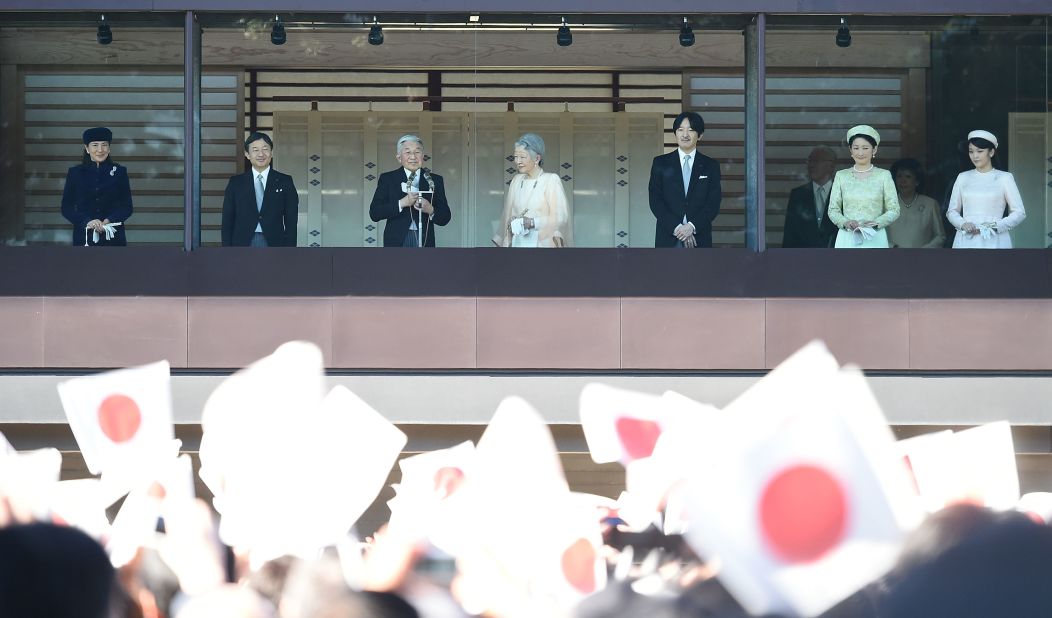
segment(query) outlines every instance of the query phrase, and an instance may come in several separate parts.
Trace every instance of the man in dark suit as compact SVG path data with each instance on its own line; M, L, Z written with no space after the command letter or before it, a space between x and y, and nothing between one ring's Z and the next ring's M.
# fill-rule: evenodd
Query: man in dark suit
M370 218L376 222L386 220L383 242L384 247L435 247L434 225L444 226L451 220L451 213L446 199L442 177L423 167L424 157L424 146L420 137L413 135L403 135L396 144L396 158L402 167L380 175L370 206Z
M786 248L826 248L832 246L838 229L828 217L828 206L836 160L836 156L831 148L824 146L813 148L807 159L809 182L792 189L787 205L782 246Z
M649 183L649 205L656 218L655 247L712 247L712 222L718 213L721 199L720 166L716 161L697 151L697 146L704 132L704 121L698 113L684 111L675 120L674 127L678 149L654 158Z
M243 173L230 178L225 191L222 216L222 245L262 247L275 246L295 247L297 239L298 196L292 177L272 169L273 142L266 134L254 132L247 137L244 145L246 158L250 163L250 168Z

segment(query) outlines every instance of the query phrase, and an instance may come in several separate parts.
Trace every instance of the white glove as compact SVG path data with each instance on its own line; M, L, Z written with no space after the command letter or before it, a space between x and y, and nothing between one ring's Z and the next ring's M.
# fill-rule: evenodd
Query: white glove
M859 226L854 230L855 234L853 234L854 241L856 245L861 245L876 236L877 233L875 229L870 227Z
M111 222L103 225L104 234L107 241L111 240L115 237L116 227L122 225L122 222ZM96 244L100 241L99 232L92 230L92 242ZM86 226L85 230L86 232L91 228ZM84 246L88 246L87 238Z

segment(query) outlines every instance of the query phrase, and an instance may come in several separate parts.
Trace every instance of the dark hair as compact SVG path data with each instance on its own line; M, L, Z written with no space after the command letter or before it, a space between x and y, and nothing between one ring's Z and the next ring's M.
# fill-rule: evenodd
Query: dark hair
M891 167L890 172L893 180L897 179L897 176L900 171L909 171L915 176L917 186L916 188L918 192L923 188L925 176L921 163L915 159L909 158L897 160Z
M104 550L96 541L77 529L41 523L0 528L0 616L47 616L55 618L105 618L108 614L111 591L115 583L114 571Z
M872 147L876 148L878 144L872 136L860 133L851 136L848 141L849 146L858 138L862 138L866 140Z
M690 127L700 135L704 133L705 129L705 125L702 116L696 112L684 111L677 116L673 124L673 131L679 128L684 119L688 120Z
M996 150L996 146L991 142L984 138L978 137L968 139L968 143L978 148L986 150L992 149Z
M249 150L250 144L262 139L266 143L269 148L273 149L273 142L271 138L265 134L257 131L254 131L249 134L244 143L244 148L247 153Z
M928 558L920 560L905 569L891 584L881 602L881 615L902 618L949 616L964 618L995 616L1052 616L1052 599L1044 585L1052 576L1052 528L1036 523L1019 512L980 514L972 521L952 523L956 529L936 543L933 551L926 551Z

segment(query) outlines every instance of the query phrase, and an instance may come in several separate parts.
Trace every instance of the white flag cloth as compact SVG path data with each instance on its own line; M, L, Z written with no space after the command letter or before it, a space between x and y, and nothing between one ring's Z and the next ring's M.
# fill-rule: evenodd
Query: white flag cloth
M584 596L605 587L606 568L598 553L601 545L599 518L594 501L573 497L566 483L558 453L546 423L530 405L516 397L505 398L476 446L474 464L461 490L462 515L474 531L470 542L457 550L458 567L463 575L465 609L475 614L486 608L509 617L562 615Z
M912 472L920 498L926 509L933 512L953 503L967 502L999 510L1015 509L1020 496L1016 458L1010 425L1007 421L999 421L957 432L944 431L920 436L899 442L899 447L903 453Z
M62 458L58 450L53 448L46 448L37 450L0 454L0 498L5 498L18 517L30 517L43 520L48 518L51 493L60 476Z
M619 461L626 464L633 461L651 456L659 436L678 422L689 421L694 415L707 413L715 409L674 394L667 398L593 383L585 386L580 397L580 415L582 427L593 461L600 463Z
M219 533L224 543L249 551L254 564L287 554L311 557L321 548L339 543L381 490L396 459L406 442L406 435L343 386L334 388L323 400L324 372L321 351L313 344L293 341L278 348L273 354L228 377L210 397L204 409L200 475L214 494L214 506L221 515Z
M170 370L167 361L70 379L58 385L58 391L71 428L90 472L97 475L105 471L133 475L147 466L153 467L160 452L167 453L166 446L174 439L170 387Z
M799 351L724 409L728 430L701 435L698 441L699 464L688 489L689 542L704 558L721 560L720 580L749 612L816 616L886 572L897 558L903 534L917 524L921 515L890 430L860 371L841 369L822 344L814 342Z
M431 543L444 552L453 555L473 534L471 527L464 525L458 507L460 500L459 490L466 482L474 462L475 448L469 440L451 448L422 453L400 460L401 480L394 487L397 495L387 502L391 512L389 527L391 532L412 539L430 539Z

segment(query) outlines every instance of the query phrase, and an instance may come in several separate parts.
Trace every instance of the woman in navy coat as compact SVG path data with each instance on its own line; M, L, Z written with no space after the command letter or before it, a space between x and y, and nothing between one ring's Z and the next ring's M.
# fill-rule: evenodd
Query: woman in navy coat
M82 164L69 168L66 178L61 206L63 216L73 224L72 245L77 246L89 245L108 246L126 246L124 223L132 214L132 201L127 169L115 163L109 158L112 133L107 127L97 127L84 131L83 138L85 152Z

